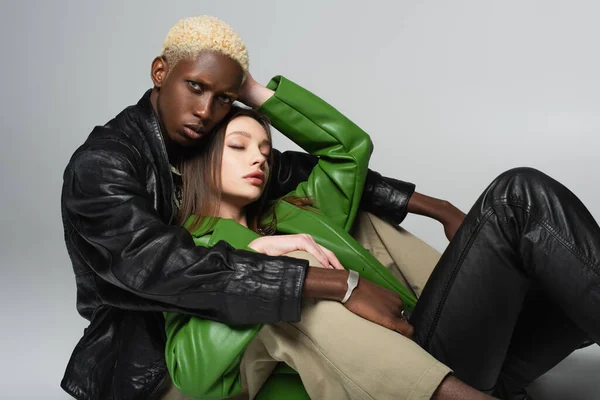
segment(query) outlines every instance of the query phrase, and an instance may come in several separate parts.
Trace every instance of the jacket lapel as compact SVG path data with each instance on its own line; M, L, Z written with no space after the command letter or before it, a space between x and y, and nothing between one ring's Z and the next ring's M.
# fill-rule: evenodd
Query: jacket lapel
M233 248L254 251L248 247L248 244L261 236L253 231L230 219L214 218L206 218L201 225L192 232L195 244L207 247L211 247L220 241L225 241L230 244Z

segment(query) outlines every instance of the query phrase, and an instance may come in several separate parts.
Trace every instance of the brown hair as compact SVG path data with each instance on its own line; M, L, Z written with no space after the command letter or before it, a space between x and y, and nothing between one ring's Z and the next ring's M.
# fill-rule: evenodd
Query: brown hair
M178 165L183 180L182 193L182 201L178 216L178 220L182 225L193 215L193 220L186 228L191 231L199 227L207 217L218 215L222 192L221 181L221 169L226 129L229 123L236 118L246 116L255 119L264 129L270 142L271 136L270 121L265 115L255 110L233 106L229 112L204 143L185 152ZM249 228L254 231L263 235L269 235L276 232L276 218L274 210L277 201L283 200L302 208L308 208L314 205L314 202L307 198L295 196L288 196L272 202L267 199L268 188L271 182L271 173L269 178L261 195L258 200L246 206L246 215ZM270 152L268 163L271 170L273 164L273 152Z

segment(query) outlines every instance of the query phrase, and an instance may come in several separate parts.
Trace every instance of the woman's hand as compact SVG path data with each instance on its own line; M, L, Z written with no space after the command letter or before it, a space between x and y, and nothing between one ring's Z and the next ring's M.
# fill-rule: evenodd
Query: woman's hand
M273 256L280 256L298 250L307 252L317 259L320 264L325 268L337 269L342 270L344 269L334 253L320 245L308 234L296 234L292 235L285 235L265 236L258 238L251 242L248 246L257 252Z
M259 107L268 99L274 94L274 91L268 89L256 81L249 72L246 75L246 79L242 85L238 93L238 100L243 103L255 109Z

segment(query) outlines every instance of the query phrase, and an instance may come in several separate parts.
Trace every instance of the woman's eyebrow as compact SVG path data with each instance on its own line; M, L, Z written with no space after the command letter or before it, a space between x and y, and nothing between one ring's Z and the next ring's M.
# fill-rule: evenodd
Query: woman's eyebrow
M237 134L238 135L245 136L243 137L251 138L251 135L248 133L244 131L234 131L229 133L228 136Z

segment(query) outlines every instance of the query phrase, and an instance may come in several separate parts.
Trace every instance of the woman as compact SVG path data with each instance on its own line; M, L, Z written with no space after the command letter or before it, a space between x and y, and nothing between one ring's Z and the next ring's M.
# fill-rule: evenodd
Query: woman
M418 302L411 321L415 328L415 340L436 357L453 368L458 377L481 390L492 390L498 381L497 394L506 398L516 398L528 382L540 375L582 343L588 335L598 342L600 334L598 320L598 264L594 255L598 252L600 234L597 224L574 195L557 182L534 170L521 169L507 172L494 181L477 202L438 265ZM301 184L288 198L278 202L273 214L262 197L268 180L270 140L269 131L250 114L231 119L205 148L207 152L183 163L184 189L183 220L190 215L221 217L187 221L199 244L211 245L224 238L235 247L247 247L259 234L280 233L309 233L335 252L345 267L361 269L361 275L399 293L408 309L414 306L414 297L386 274L384 268L361 250L347 233L354 221L370 152L370 143L365 133L353 135L330 127L327 137L310 136L295 125L293 117L288 121L274 121L275 125L308 151L322 157L308 181ZM186 316L167 314L167 359L172 375L176 376L180 367L173 352L182 336L201 334L199 326L190 329L190 319ZM246 152L252 145L255 163L242 175L230 171L242 170L238 154ZM222 374L236 376L243 349L241 345L233 363L226 363ZM213 166L221 164L220 176L205 176L201 183L192 171L217 171ZM249 343L260 327L255 327L244 332L239 343ZM220 203L210 201L214 193L220 193ZM252 123L257 133L256 138L247 132ZM579 294L581 286L589 288L584 297ZM330 230L335 230L333 249ZM557 332L567 336L556 341ZM561 288L560 283L568 283L571 287ZM574 222L579 230L571 229ZM357 253L363 258L357 262Z
M220 240L226 240L236 248L244 248L261 233L308 233L328 240L327 247L333 249L341 262L361 269L361 275L376 283L402 294L406 307L412 308L415 303L414 296L407 290L369 253L359 246L347 232L351 226L357 211L371 150L370 138L354 124L322 100L284 78L272 80L272 87L277 87L277 95L268 100L261 108L277 118L275 125L307 150L322 157L308 180L277 204L275 213L271 212L265 203L264 195L269 172L270 135L268 122L252 111L235 111L207 142L181 164L184 191L181 212L182 223L190 215L220 216L220 219L206 218L202 220L192 218L186 223L199 245L213 246ZM191 350L181 343L199 334L181 332L205 330L219 325L175 314L167 314L167 359L175 384L193 393L210 393L221 390L222 384L211 385L212 379L205 379L203 383L194 377L216 371L214 360L201 374L196 373L199 367L179 368L183 356L198 361L202 357L189 357ZM239 378L239 368L226 362L222 367L223 371ZM439 372L440 380L450 371L444 366ZM398 305L402 304L395 294L390 293ZM258 327L247 334L251 337L258 331ZM196 370L191 376L185 376L187 371ZM252 227L255 233L242 227ZM429 368L432 360L423 366ZM437 381L430 391L436 390ZM252 159L246 160L245 153Z

